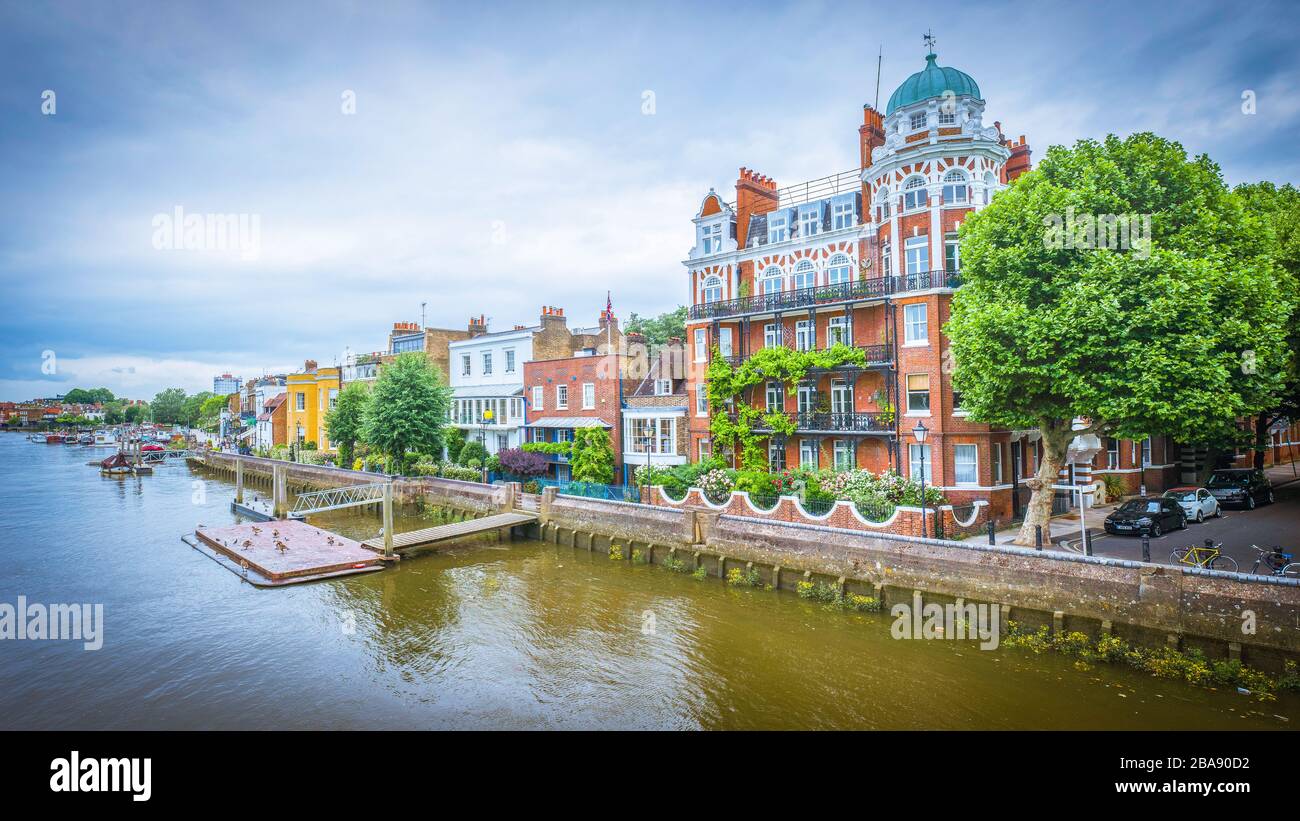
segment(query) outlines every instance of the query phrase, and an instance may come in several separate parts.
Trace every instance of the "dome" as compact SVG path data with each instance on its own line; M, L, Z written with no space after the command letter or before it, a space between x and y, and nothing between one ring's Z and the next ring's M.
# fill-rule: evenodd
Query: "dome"
M945 92L950 90L957 96L970 96L980 100L981 95L977 84L969 75L955 68L938 66L936 62L937 54L931 53L926 56L926 65L924 69L912 75L900 85L890 98L887 105L886 117L900 108L929 99L943 96Z

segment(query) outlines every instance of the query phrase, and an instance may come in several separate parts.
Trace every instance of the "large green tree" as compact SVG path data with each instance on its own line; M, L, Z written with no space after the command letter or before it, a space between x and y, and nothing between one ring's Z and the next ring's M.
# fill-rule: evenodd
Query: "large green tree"
M1024 175L961 226L963 286L957 291L947 325L954 384L973 419L1014 429L1036 429L1042 434L1042 459L1036 476L1027 482L1033 493L1017 543L1032 544L1035 525L1047 526L1054 483L1074 437L1085 434L1140 438L1161 433L1183 442L1206 442L1237 433L1237 420L1268 404L1278 388L1276 376L1285 357L1284 301L1267 247L1258 241L1262 225L1224 185L1218 166L1204 156L1189 159L1181 145L1147 133L1050 148L1040 167ZM1130 229L1124 242L1119 227Z
M1300 419L1300 191L1290 185L1278 187L1268 182L1239 185L1234 191L1248 210L1262 218L1269 231L1261 237L1268 244L1275 263L1275 272L1286 303L1284 310L1287 320L1286 360L1282 363L1281 386L1275 403L1260 410L1254 418L1254 433L1251 444L1254 450L1254 465L1263 468L1269 429L1274 423Z
M374 449L387 455L399 466L403 465L408 453L438 453L441 448L441 432L447 421L452 390L446 386L442 373L420 351L401 354L381 370L364 416L363 439Z
M157 394L150 404L153 422L167 424L175 424L183 421L184 407L186 399L185 391L180 388L169 388Z
M334 409L328 412L325 420L329 439L338 449L340 466L351 468L356 443L362 439L365 415L371 399L371 393L367 382L349 382L339 394Z
M608 431L599 427L578 428L575 432L571 455L571 474L573 481L612 484L614 477L614 455Z
M128 405L123 412L124 421L129 424L136 424L149 418L150 410L150 405L146 403L142 404L138 404Z
M686 307L681 306L656 317L642 317L631 311L625 324L624 331L642 333L645 337L647 346L653 349L667 345L670 338L684 338L687 313Z
M111 390L105 387L90 389L75 388L67 392L63 398L64 402L76 404L85 404L106 403L112 401L115 397Z

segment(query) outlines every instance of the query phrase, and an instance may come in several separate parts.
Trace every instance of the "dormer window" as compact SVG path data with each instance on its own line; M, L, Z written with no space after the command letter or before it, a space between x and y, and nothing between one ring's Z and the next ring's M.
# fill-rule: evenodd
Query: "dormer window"
M722 237L720 224L714 224L713 226L701 226L701 247L703 255L708 255L721 252L722 248L721 243Z
M938 115L938 124L941 126L951 126L956 124L957 116L955 111L945 111L941 109Z
M801 210L799 217L800 221L799 229L801 237L809 237L815 235L818 231L818 225L820 221L820 209L815 207L813 209Z
M917 112L910 115L910 130L915 131L925 128L927 123L927 116L925 112Z
M669 379L655 379L654 391L655 395L660 396L672 395L672 381Z
M851 200L847 200L834 204L832 211L832 223L833 229L837 230L852 227L856 224L855 202Z
M768 244L782 242L788 239L788 225L786 216L783 214L779 216L773 215L769 215L768 220Z
M904 186L904 211L910 211L926 207L928 203L928 193L925 187L925 179L919 176L915 176L908 179Z

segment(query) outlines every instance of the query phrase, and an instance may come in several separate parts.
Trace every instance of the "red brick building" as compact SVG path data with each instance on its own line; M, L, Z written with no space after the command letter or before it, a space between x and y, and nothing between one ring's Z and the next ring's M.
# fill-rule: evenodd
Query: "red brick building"
M961 253L957 233L961 221L1030 167L1030 148L1025 138L1007 138L999 122L984 125L985 102L975 81L957 69L939 66L934 54L893 93L883 114L866 105L858 131L859 167L783 188L772 179L742 166L731 203L711 189L695 216L695 245L686 261L691 296L687 330L691 359L690 455L695 461L711 453L704 371L715 352L737 364L761 348L825 349L838 342L862 350L865 364L813 372L793 390L772 382L748 398L751 403L790 415L795 435L768 438L769 466L885 470L925 478L955 503L988 499L993 517L1007 521L1029 497L1019 484L1038 469L1037 433L996 430L968 419L951 384L952 363L942 326L948 320L952 295L960 285ZM1157 491L1178 478L1176 449L1159 440L1149 447L1120 442L1115 467L1104 449L1090 466L1068 466L1065 475L1086 478L1090 467L1118 472ZM915 441L911 430L921 422L931 431L924 445Z
M577 428L598 427L608 430L615 459L615 480L622 476L621 396L620 380L622 356L615 354L582 353L568 357L529 361L524 364L524 398L527 406L525 436L526 442L572 442ZM570 479L569 458L562 455L547 455L551 464L546 477L566 482Z

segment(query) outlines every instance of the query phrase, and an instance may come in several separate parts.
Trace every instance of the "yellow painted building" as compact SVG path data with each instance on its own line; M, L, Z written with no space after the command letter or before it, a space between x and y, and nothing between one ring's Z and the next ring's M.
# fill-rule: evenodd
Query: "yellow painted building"
M318 368L314 361L307 360L303 372L288 375L286 381L286 438L290 444L295 442L304 443L315 441L319 450L333 450L326 431L326 415L336 404L340 386L340 369L336 367Z

